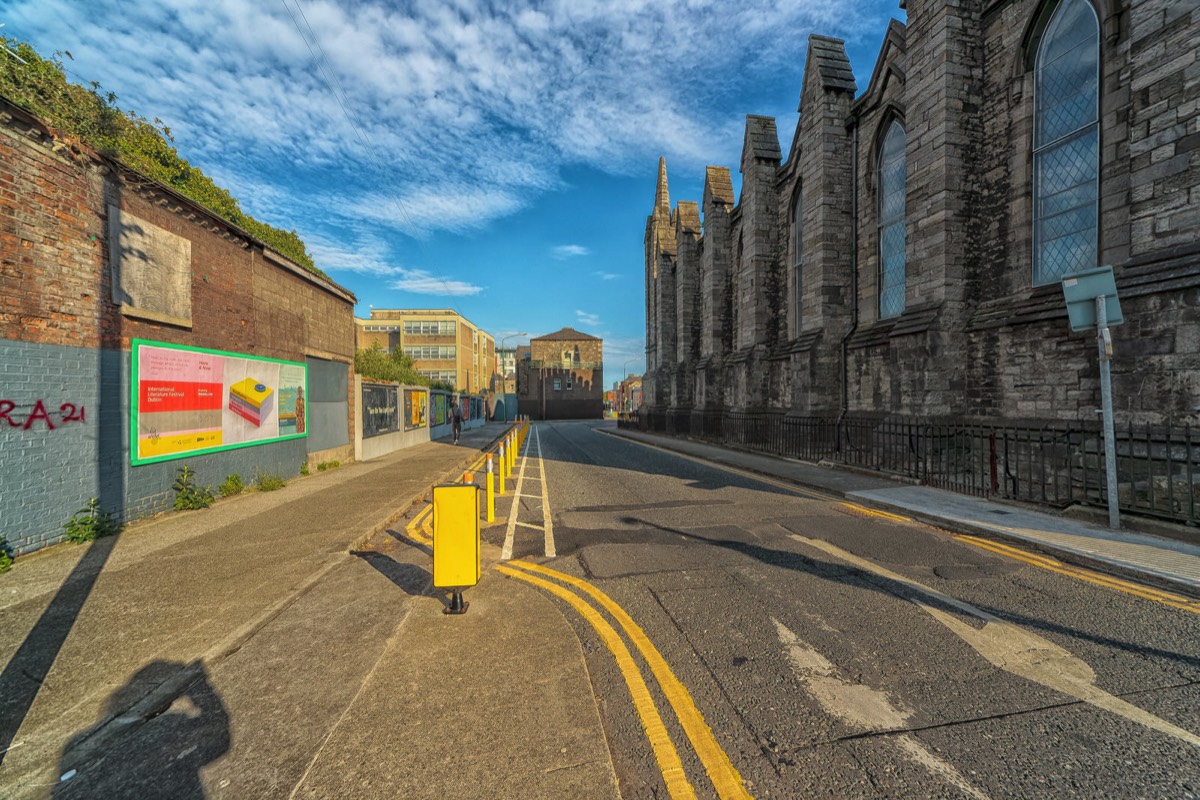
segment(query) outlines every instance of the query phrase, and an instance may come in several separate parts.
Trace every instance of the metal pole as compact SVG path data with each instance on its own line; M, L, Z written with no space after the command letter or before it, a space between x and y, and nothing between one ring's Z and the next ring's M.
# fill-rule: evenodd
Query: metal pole
M1105 455L1109 528L1120 529L1114 425L1112 402L1110 363L1112 354L1112 344L1107 322L1105 297L1102 295L1095 298L1098 348L1099 354L1103 428Z

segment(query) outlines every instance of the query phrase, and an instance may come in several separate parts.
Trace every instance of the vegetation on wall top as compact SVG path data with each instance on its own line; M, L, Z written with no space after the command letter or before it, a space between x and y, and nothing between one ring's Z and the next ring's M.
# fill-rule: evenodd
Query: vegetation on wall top
M389 352L383 349L379 342L373 342L369 348L356 350L355 359L355 372L364 378L381 381L396 382L410 385L429 386L430 381L418 373L414 367L413 359L399 350Z
M233 196L180 156L172 145L171 131L157 118L151 121L116 107L116 94L105 91L94 81L87 87L69 82L59 55L44 60L28 43L0 36L0 44L21 59L0 53L0 95L29 111L61 135L73 139L175 190L314 273L328 278L316 265L296 231L285 231L259 221L244 213Z

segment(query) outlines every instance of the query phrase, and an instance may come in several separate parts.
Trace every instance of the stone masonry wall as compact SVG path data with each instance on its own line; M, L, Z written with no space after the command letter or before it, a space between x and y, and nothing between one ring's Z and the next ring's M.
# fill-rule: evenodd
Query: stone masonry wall
M841 341L858 311L845 362L849 413L864 415L962 416L1016 421L1091 420L1100 401L1094 335L1070 332L1060 284L1033 286L1033 50L1054 6L1047 0L1012 0L1008 2L908 0L907 25L891 22L868 88L850 104L855 85L837 40L810 38L799 122L789 159L766 180L758 174L751 135L743 146L743 195L737 206L711 202L706 191L700 255L701 343L695 391L709 409L769 408L799 414L827 414L837 409L842 376ZM1118 423L1200 423L1200 130L1200 7L1192 0L1093 0L1100 32L1099 263L1113 265L1126 323L1114 329L1113 384ZM879 318L878 154L884 127L894 118L906 127L906 310L896 318ZM796 297L793 202L803 202L803 277ZM790 375L780 375L775 348L755 349L775 331L788 347ZM723 295L719 263L724 257L737 274ZM850 131L857 134L857 173L849 177ZM856 182L857 218L850 222L851 180ZM781 279L762 292L760 281L774 271ZM848 276L857 263L857 296L853 298ZM857 232L857 253L850 253L850 233ZM769 182L770 199L758 193Z

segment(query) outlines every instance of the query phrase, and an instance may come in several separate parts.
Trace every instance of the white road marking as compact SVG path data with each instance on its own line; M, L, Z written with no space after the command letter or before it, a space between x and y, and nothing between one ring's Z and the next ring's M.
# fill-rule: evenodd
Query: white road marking
M866 571L898 583L984 622L983 629L976 629L943 610L917 600L911 601L961 638L994 666L1193 745L1200 748L1200 736L1160 718L1095 686L1095 673L1087 663L1053 642L964 602L853 554L827 542L791 533L792 538Z
M912 712L898 707L885 692L852 682L841 676L837 668L820 653L802 640L782 623L772 618L796 675L826 712L841 719L850 726L865 731L904 731ZM975 800L988 800L988 796L973 785L951 765L935 755L910 733L901 733L893 739L907 756Z
M527 523L518 521L516 524L517 526L539 530L544 530L543 526L531 523Z
M545 553L546 557L556 557L556 549L553 534L553 526L551 512L548 497L548 488L540 444L540 431L535 428L535 434L537 438L538 458L538 466L541 482L543 516Z
M515 492L510 506L506 534L501 556L501 560L510 560L512 556L516 524L520 506L520 498L524 496L522 490L528 456L528 439L526 439L526 455L520 457L521 465Z

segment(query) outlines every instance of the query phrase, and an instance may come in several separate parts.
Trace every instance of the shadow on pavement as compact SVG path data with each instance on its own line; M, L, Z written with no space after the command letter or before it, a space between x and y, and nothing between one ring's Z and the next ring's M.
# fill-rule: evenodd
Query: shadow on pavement
M384 554L372 551L356 551L350 553L366 562L395 585L411 596L430 596L429 590L432 584L432 576L427 570L417 565L399 562Z
M774 549L736 540L710 538L664 526L640 518L628 517L624 521L636 522L645 526L678 535L689 540L737 552L767 565L803 572L836 583L849 585L882 593L934 607L956 616L961 616L961 610L930 595L920 592L900 582L872 573L866 572L850 564L843 565L799 554L791 551ZM1193 667L1200 667L1200 658L1184 654L1129 642L1106 636L1083 632L1068 626L975 602L971 605L999 619L1036 629L1063 635L1138 655L1155 657Z
M201 800L205 798L200 769L229 752L231 739L229 716L219 694L212 688L203 665L164 661L155 661L146 665L109 697L102 722L76 735L63 750L58 773L60 777L78 769L78 774L56 785L52 798L131 798L168 797L178 800ZM96 760L89 762L89 741L96 732L143 701L146 693L184 671L196 675L173 700L165 700L167 707L143 712L148 726L129 732L122 748L96 754Z
M119 535L94 540L59 588L54 597L0 674L0 764L4 758L44 682L109 556L114 548Z

